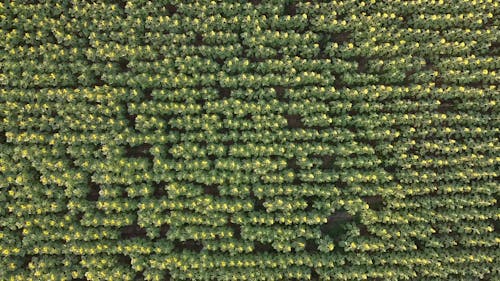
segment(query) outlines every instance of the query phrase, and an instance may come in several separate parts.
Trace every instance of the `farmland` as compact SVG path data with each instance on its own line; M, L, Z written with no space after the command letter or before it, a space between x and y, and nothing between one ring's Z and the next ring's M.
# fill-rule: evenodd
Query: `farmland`
M0 6L0 280L465 280L496 280L500 274L499 204L500 136L500 2L492 0L335 1L275 0L249 1L143 1L4 1Z

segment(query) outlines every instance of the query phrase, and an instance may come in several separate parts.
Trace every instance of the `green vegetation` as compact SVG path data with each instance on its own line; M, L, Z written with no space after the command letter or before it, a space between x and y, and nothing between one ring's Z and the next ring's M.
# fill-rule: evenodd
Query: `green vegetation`
M42 1L4 1L0 7L0 280L461 280L496 280L500 274L499 196L500 146L499 40L500 2L492 0L336 1L144 1L75 1L46 0Z

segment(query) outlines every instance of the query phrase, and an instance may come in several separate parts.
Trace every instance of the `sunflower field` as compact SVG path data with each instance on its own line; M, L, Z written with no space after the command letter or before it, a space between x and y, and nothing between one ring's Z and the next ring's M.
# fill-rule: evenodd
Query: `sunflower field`
M64 0L14 1L0 2L0 280L345 280L498 280L500 273L500 106L500 2L495 0L345 0L323 1L289 0L154 0Z

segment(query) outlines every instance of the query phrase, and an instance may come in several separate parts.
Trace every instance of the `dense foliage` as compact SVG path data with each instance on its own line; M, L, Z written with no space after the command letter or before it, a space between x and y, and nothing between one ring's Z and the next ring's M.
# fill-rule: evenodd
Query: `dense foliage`
M499 40L500 3L494 0L332 1L144 1L108 1L47 0L41 1L3 1L0 7L0 280L490 280L500 276L499 194L500 146Z

